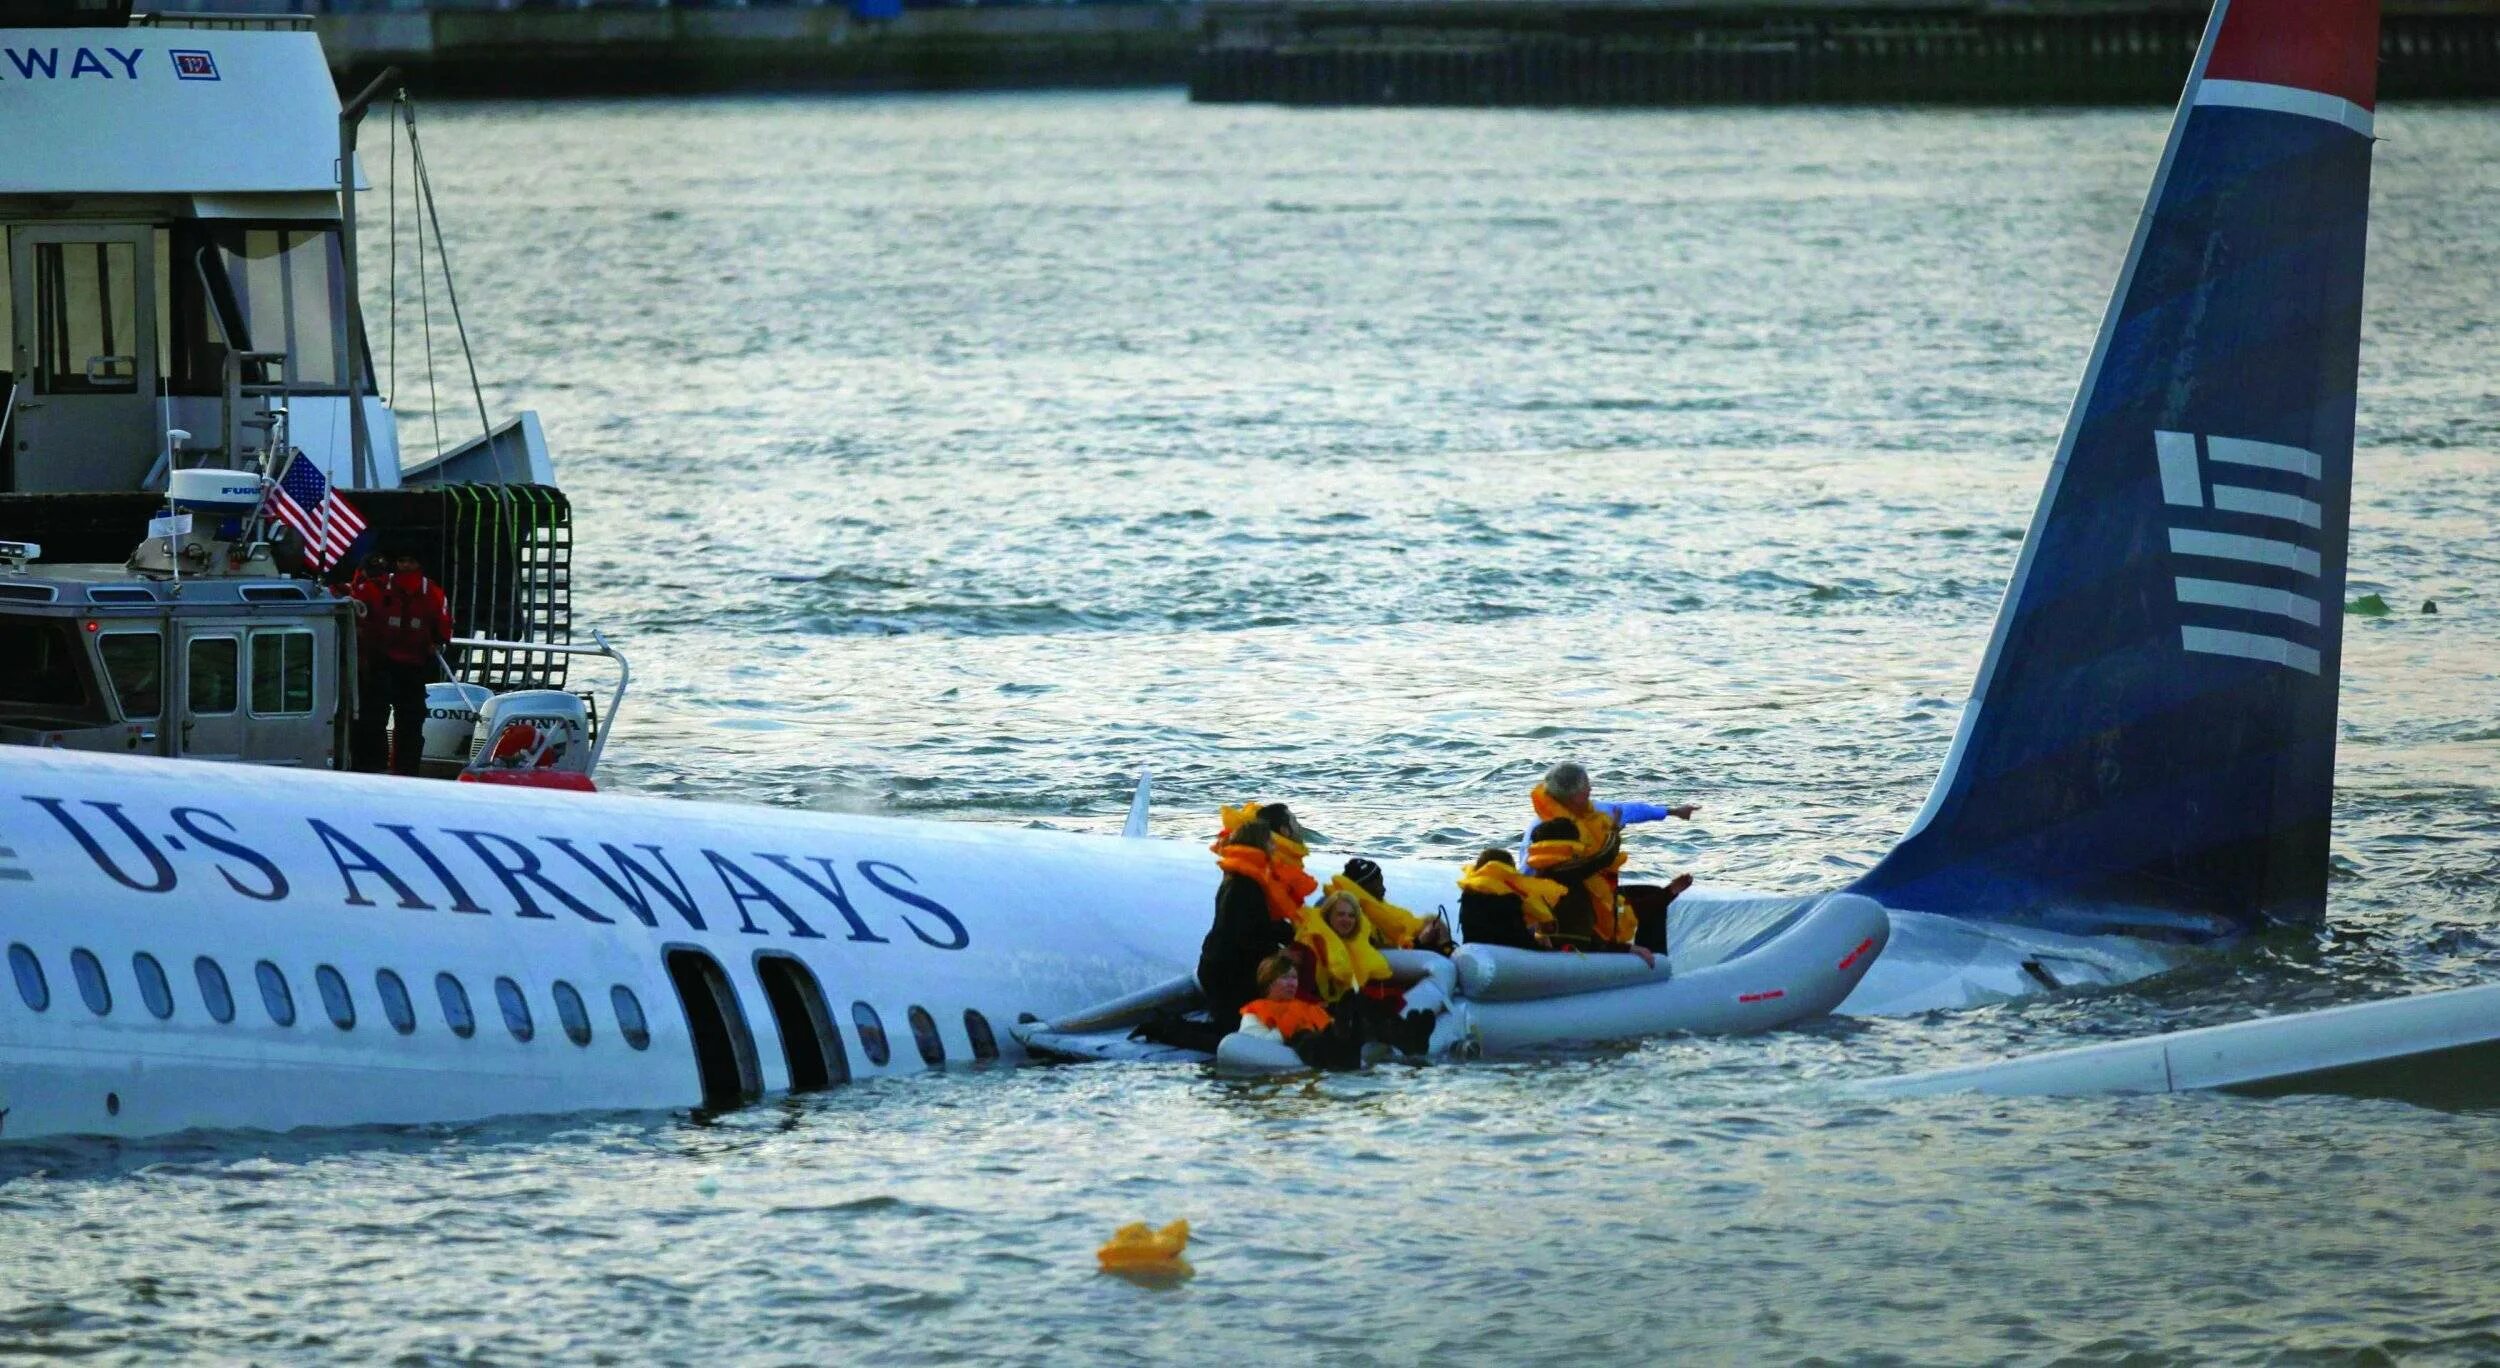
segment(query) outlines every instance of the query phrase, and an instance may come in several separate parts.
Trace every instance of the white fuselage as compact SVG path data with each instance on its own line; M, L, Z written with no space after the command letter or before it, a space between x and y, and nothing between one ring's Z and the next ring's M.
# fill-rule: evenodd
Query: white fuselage
M1006 1060L1022 1055L1008 1031L1025 1014L1046 1018L1192 970L1219 874L1203 845L1017 829L96 755L0 747L0 958L0 1136L463 1120L497 1114L692 1106L706 1096L689 1017L666 965L670 950L696 950L720 968L751 1046L754 1091L783 1091L794 1078L758 960L786 955L814 980L849 1078L929 1069L913 1025L914 1008L933 1024L938 1065L976 1061L978 1033ZM1393 862L1392 891L1423 907L1455 902L1452 866ZM413 1003L413 1029L394 1029L376 979L394 973ZM467 1036L450 1030L437 976L456 979L475 1021ZM558 981L587 1006L588 1044L575 1044L558 1015ZM624 1039L614 996L628 991L649 1025L643 1048ZM151 956L171 988L169 1014L143 992L136 956ZM217 1020L198 976L204 959L229 987L231 1020ZM530 1017L528 1041L507 1026L497 980L510 979ZM85 951L104 982L103 1012L92 1008L73 957ZM263 999L264 962L293 1004L291 1025ZM344 987L353 1025L336 1025L320 977ZM876 1059L862 1008L873 1013L888 1053ZM42 985L20 982L30 958Z
M591 794L557 793L9 747L0 756L0 1136L458 1121L503 1114L679 1107L805 1085L811 1038L837 1080L1023 1057L1008 1028L1027 1016L1049 1019L1191 971L1220 874L1201 844ZM2041 951L2010 932L1906 915L1849 1010L1897 1012L1964 1005L2046 988L2019 965ZM1422 910L1456 906L1455 863L1384 861L1392 898ZM738 1044L744 1087L698 1065L707 1000ZM671 974L671 955L715 965L721 989L708 996ZM786 993L794 964L814 1008L793 1014ZM1744 894L1696 888L1683 907ZM385 998L385 974L404 989L405 1010ZM527 1037L513 1027L506 996L525 1010ZM638 1044L624 1027L638 1014L648 1033ZM779 1013L765 977L786 985Z

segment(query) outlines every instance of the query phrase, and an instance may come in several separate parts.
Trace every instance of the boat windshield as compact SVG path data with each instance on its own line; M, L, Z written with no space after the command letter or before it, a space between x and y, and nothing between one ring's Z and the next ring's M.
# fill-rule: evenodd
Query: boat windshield
M67 621L0 617L0 720L41 724L77 721L102 722L106 717L90 684L84 650L74 625Z

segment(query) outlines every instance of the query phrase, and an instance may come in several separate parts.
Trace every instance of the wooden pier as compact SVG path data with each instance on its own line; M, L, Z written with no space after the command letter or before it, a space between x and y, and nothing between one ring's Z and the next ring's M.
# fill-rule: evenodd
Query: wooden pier
M2164 103L2175 100L2204 26L2208 6L2165 2L2046 5L1895 3L1888 0L1773 1L1743 6L1676 0L1209 0L1190 94L1197 101L1311 105L1636 106L1799 103L2002 104ZM2500 3L2396 0L2384 12L2380 92L2390 100L2500 97Z

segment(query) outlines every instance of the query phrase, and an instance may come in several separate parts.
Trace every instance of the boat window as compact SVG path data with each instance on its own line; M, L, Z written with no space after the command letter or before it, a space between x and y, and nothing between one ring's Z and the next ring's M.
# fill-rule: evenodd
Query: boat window
M932 1066L941 1065L945 1059L944 1045L931 1014L922 1007L915 1005L908 1009L907 1016L919 1053L926 1063Z
M304 630L254 631L251 640L251 711L258 716L307 715L314 709L313 633Z
M154 631L110 631L102 634L98 642L108 681L116 694L123 720L153 719L162 711L163 644L161 634Z
M159 961L147 952L139 952L133 955L132 967L144 1004L152 1015L161 1020L169 1018L175 1010L169 981Z
M71 963L81 998L90 1011L99 1016L108 1015L111 1008L110 992L100 963L92 951L79 947L72 952Z
M74 718L95 712L87 682L89 676L79 635L69 621L0 620L0 716Z
M21 943L11 945L8 953L13 975L21 998L30 1009L39 1012L47 1010L49 1003L48 984L38 959L28 947Z
M448 972L437 974L436 987L447 1027L457 1036L464 1039L472 1037L475 1031L475 1020L465 988L455 976Z
M33 379L33 392L46 395L129 394L137 388L139 367L136 353L138 257L135 244L127 242L34 243L32 264L37 321Z
M334 966L321 965L316 968L316 984L328 1016L340 1030L351 1030L355 1023L355 1013L348 987L343 977Z
M271 961L263 960L256 964L255 976L263 997L265 1008L271 1020L279 1027L292 1027L296 1014L290 988L282 972Z
M561 1025L567 1037L578 1046L588 1046L592 1038L592 1028L586 1008L577 990L568 982L556 980L551 990L558 1012Z
M534 1037L534 1026L525 997L516 982L508 977L498 977L495 982L496 997L508 1029L517 1041L527 1042Z
M413 1034L416 1023L413 1005L403 981L394 971L386 968L376 971L375 986L387 1019L396 1033L403 1035Z
M223 339L199 300L200 286L196 271L177 269L178 283L185 293L186 315L202 342L227 344L237 350L286 351L285 384L298 391L340 390L344 385L343 314L337 232L313 225L250 226L228 222L187 226L186 247L203 235L214 249L206 264L218 287L230 294L230 305L245 336ZM208 348L188 349L180 361L186 390L214 385L214 355ZM186 262L195 259L196 246L181 252Z
M235 1007L228 981L221 968L214 960L202 955L195 960L195 978L201 993L204 1007L215 1021L221 1024L230 1024L235 1018Z
M630 989L618 984L611 989L611 1001L621 1034L630 1047L638 1051L649 1048L650 1036L647 1020L638 999Z
M975 1060L990 1061L999 1059L999 1051L993 1029L980 1012L967 1009L964 1014L964 1026Z
M873 1065L881 1067L890 1062L891 1052L880 1017L873 1007L863 1001L857 1001L853 1009L855 1027L860 1040L863 1052Z
M195 715L220 715L234 712L237 705L238 647L233 637L198 637L189 641L187 699L188 711Z

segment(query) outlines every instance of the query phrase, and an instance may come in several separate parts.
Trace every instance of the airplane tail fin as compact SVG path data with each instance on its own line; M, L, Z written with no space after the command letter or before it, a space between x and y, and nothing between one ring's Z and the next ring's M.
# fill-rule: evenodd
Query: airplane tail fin
M1899 908L2064 929L2205 938L2323 917L2378 36L2378 0L2218 0L1945 768L1909 834L1853 888Z

